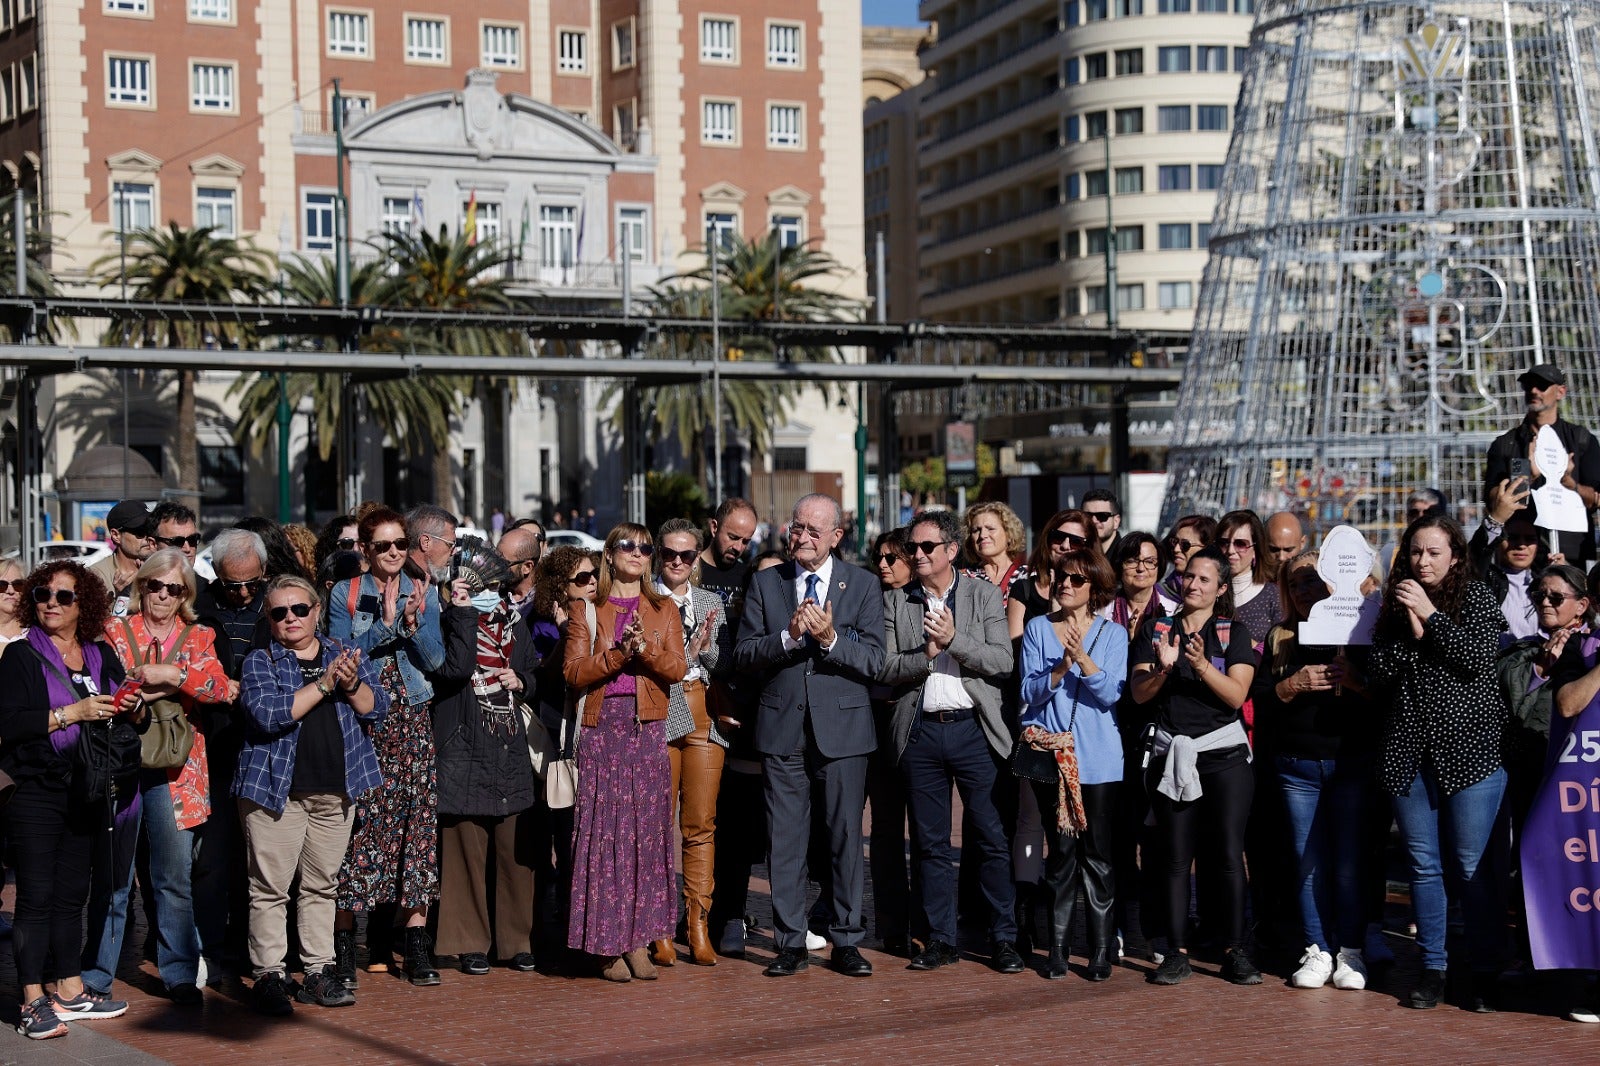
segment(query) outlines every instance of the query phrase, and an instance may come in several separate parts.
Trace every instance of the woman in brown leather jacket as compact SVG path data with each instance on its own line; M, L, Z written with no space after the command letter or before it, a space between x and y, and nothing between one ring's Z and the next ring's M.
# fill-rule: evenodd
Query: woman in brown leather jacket
M596 602L572 601L563 673L581 708L568 946L600 957L601 975L609 980L654 979L657 973L647 950L652 941L671 938L676 915L673 881L672 796L666 733L669 688L687 673L680 613L649 579L654 546L646 528L626 522L612 529L604 544Z

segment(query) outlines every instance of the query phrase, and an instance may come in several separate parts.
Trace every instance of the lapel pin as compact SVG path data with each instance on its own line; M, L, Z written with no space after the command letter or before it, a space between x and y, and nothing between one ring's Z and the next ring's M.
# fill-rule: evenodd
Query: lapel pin
M846 582L841 581L838 583L838 587L841 591L846 589Z

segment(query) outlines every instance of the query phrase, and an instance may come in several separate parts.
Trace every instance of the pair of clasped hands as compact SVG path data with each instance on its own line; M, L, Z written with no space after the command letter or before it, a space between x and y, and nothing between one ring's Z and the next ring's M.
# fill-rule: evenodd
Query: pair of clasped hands
M826 648L832 645L837 636L833 623L832 602L819 606L814 599L807 597L798 606L788 626L788 632L791 639L797 642L801 641L808 635L815 639L819 645Z

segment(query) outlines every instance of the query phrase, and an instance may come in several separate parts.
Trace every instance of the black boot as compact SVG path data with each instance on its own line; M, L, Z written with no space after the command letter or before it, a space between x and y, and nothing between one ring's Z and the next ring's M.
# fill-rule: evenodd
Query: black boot
M404 934L404 948L403 971L413 986L435 986L441 983L440 975L434 965L431 953L431 940L424 926L406 927Z
M1016 882L1014 913L1017 932L1015 943L1016 950L1025 957L1032 953L1035 945L1035 898L1038 886L1029 882Z
M357 986L357 979L355 957L355 930L336 929L334 936L334 977L344 989L354 991Z

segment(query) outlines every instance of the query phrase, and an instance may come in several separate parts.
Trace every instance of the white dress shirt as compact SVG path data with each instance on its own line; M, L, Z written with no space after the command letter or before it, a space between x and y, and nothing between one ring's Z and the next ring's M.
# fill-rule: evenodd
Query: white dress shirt
M797 606L806 600L809 578L814 574L817 579L814 599L819 609L826 604L833 567L834 558L830 552L816 571L810 571L796 564L798 575L794 582L795 600ZM782 647L787 651L797 650L802 645L802 641L793 638L786 625L781 634ZM833 641L822 647L825 653L831 650L838 637L837 629Z
M923 712L934 712L974 708L975 702L962 683L960 667L946 648L930 661L929 674L923 686L922 707ZM951 582L941 595L936 596L923 587L928 613L953 610L953 595L959 576L953 574Z

